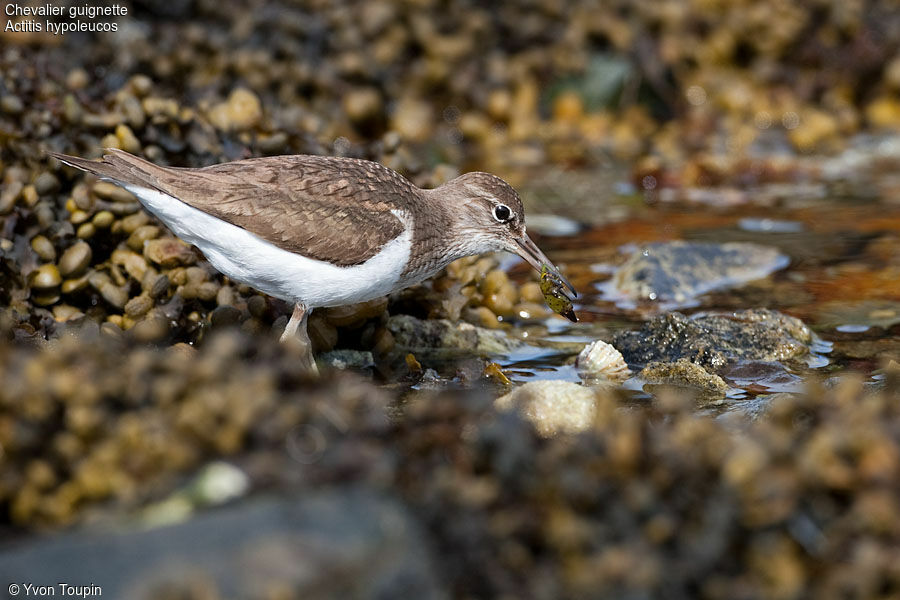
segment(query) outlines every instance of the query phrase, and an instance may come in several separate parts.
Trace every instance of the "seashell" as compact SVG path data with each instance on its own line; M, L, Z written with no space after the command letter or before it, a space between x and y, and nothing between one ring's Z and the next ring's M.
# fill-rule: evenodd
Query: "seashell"
M623 381L629 377L631 373L621 353L613 346L601 340L597 340L585 346L578 356L575 365L578 376L586 382L602 380L617 381Z

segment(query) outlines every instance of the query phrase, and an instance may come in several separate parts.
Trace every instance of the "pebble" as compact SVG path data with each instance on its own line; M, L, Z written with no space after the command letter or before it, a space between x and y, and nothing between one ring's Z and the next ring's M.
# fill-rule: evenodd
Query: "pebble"
M57 177L51 173L44 171L35 179L33 184L37 193L42 196L55 192L60 188L60 183Z
M27 184L23 189L21 193L21 197L25 205L29 207L33 207L37 203L39 199L39 195L34 184Z
M169 290L170 282L168 275L164 274L160 274L155 280L150 290L150 296L157 299L163 296Z
M136 202L136 197L123 188L109 182L103 181L99 181L93 185L93 192L97 197L114 202Z
M79 276L86 270L90 263L92 256L92 248L87 242L79 241L74 244L64 251L59 262L59 270L63 277L69 278Z
M96 228L92 223L88 222L83 224L78 228L76 232L76 236L80 239L89 239L94 236L96 232Z
M66 86L71 90L75 90L75 91L84 89L89 84L89 75L83 68L75 68L68 73L66 77Z
M152 239L143 244L143 254L148 260L165 268L169 268L180 266L190 265L196 262L196 256L189 245L175 238L159 238L157 239Z
M242 314L240 310L232 306L223 305L216 308L210 313L210 322L213 327L224 327L238 324L241 320Z
M115 134L118 140L120 148L128 152L135 154L140 152L141 148L140 142L129 127L124 124L120 124L116 127Z
M128 247L137 252L143 251L145 243L156 238L160 235L161 231L159 227L155 225L145 225L136 229L129 237L126 243Z
M24 187L23 183L19 181L13 181L6 184L0 194L0 215L5 215L11 213Z
M32 273L30 278L32 287L43 290L44 289L54 288L60 285L62 281L59 269L53 264L43 264Z
M24 104L19 97L11 94L6 94L0 97L0 110L8 114L17 115L21 113L24 109Z
M131 298L124 306L125 314L132 318L137 318L142 316L148 312L153 306L153 301L150 296L142 294Z
M54 262L57 256L55 247L46 236L38 235L31 239L31 247L42 260L46 262Z
M213 125L219 129L227 131L242 130L248 129L258 124L262 117L262 108L258 97L251 91L245 88L236 88L229 96L227 100L214 106L209 113L209 118Z
M98 229L107 229L113 224L115 217L112 212L105 210L95 214L91 222Z

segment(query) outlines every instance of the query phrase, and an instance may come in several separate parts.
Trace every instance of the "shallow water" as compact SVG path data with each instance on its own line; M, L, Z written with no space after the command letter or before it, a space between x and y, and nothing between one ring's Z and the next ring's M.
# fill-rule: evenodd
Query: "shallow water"
M660 193L618 195L585 209L627 213L619 222L587 228L572 235L537 236L538 242L574 283L580 294L575 309L581 322L573 324L554 316L539 326L516 324L514 329L532 343L556 348L522 351L499 362L515 383L543 379L579 380L572 365L578 346L597 338L609 341L617 331L634 328L649 318L673 308L665 303L648 301L633 305L609 299L605 291L618 266L642 243L676 240L719 243L746 242L772 247L788 257L787 265L770 275L736 287L710 291L676 308L687 315L705 311L771 308L802 319L818 336L807 359L789 364L737 363L722 375L736 389L728 397L747 398L773 393L801 391L808 376L825 378L844 371L862 372L871 382L891 359L900 361L900 204L864 193L812 199L800 192L811 185L807 181L794 197L788 185L779 190L783 199L774 203L762 192L757 203L752 191L743 193L744 201L715 203L716 197L731 198L732 190L706 189L701 196L707 204L663 202ZM511 274L523 282L529 275L525 265L512 265ZM633 191L624 182L615 189Z

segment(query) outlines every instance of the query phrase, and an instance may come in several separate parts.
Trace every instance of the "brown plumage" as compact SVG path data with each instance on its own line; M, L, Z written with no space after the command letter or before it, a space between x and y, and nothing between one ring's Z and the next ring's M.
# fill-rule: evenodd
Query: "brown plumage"
M108 149L102 160L94 161L51 152L51 156L110 181L151 188L175 197L189 205L246 230L285 250L341 266L361 264L376 254L384 245L402 232L403 224L389 209L415 210L408 205L421 202L420 190L396 172L375 162L355 159L302 155L256 158L225 163L197 169L159 166L117 149Z

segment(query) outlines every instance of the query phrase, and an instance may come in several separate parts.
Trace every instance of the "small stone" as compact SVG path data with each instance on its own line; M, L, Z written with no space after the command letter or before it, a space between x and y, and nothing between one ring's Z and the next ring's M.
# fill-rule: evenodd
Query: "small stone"
M11 94L6 94L0 97L0 110L8 114L17 115L21 113L24 109L24 104L19 97Z
M88 284L88 274L81 277L73 279L67 279L62 283L61 292L66 295L78 292L84 289Z
M5 185L1 193L0 194L0 215L9 214L13 209L24 187L23 183L19 181L14 181Z
M136 341L143 343L149 343L161 341L168 335L169 331L168 319L162 313L159 308L152 310L132 327L129 332L134 337Z
M121 227L123 232L130 235L132 233L139 227L149 223L150 218L146 212L142 211L127 216L120 221Z
M21 194L21 197L27 207L33 207L37 203L39 199L39 195L33 183L24 187Z
M57 256L55 247L46 236L38 235L31 240L31 247L42 260L46 262L54 262Z
M112 212L108 211L100 211L93 217L92 222L95 227L99 229L106 229L110 227L114 222L115 218Z
M71 90L75 90L75 91L83 89L88 85L89 79L88 73L83 68L76 68L69 72L66 77L66 86Z
M165 295L169 288L170 282L168 275L162 274L157 277L150 290L150 296L157 299Z
M148 312L153 306L153 300L147 295L141 295L131 298L125 305L124 309L127 316L134 318L139 318Z
M146 117L142 106L139 100L132 96L127 96L122 100L121 105L122 111L124 112L126 120L130 126L139 129L143 127L146 121Z
M268 304L265 298L259 295L254 295L247 301L248 310L253 317L260 319L265 317L268 309Z
M104 181L99 181L93 185L93 193L100 198L115 202L133 202L137 201L136 197L125 189L111 183Z
M258 124L262 117L262 111L261 104L257 96L251 91L245 88L236 88L229 96L227 100L214 106L209 113L209 118L213 125L219 129L228 131L249 129Z
M378 117L381 113L383 109L383 105L380 93L375 88L367 87L368 88L356 89L351 91L344 96L343 103L343 107L349 119L356 123L363 123Z
M84 210L77 209L72 211L69 218L69 222L75 225L79 225L85 222L90 218L90 214Z
M60 259L59 264L59 269L62 276L67 278L76 277L83 273L87 268L90 263L92 256L92 248L87 242L79 241L65 250Z
M142 74L136 74L129 81L129 85L136 95L141 96L146 96L153 88L153 82L151 78Z
M160 233L160 227L153 225L144 225L135 230L129 237L126 243L128 247L137 252L142 251L146 242L154 239L158 237Z
M88 222L81 225L76 232L76 236L80 239L90 239L96 234L96 227L92 223Z
M168 99L152 97L147 97L142 102L142 108L147 115L154 116L165 116L173 119L177 117L179 107L177 102L172 99Z
M39 195L44 195L52 193L56 191L60 188L60 183L57 177L51 173L44 171L34 181L34 185L36 190Z
M140 152L141 146L140 142L129 127L125 124L121 124L116 127L115 134L118 139L120 148L131 153L136 153Z
M107 134L102 138L100 142L100 146L104 148L112 148L121 149L119 138L112 134Z
M225 306L220 306L213 310L210 315L210 322L213 327L224 327L238 324L241 319L241 311L232 306L224 305Z
M123 309L128 300L128 295L126 291L110 282L100 287L99 291L102 297L110 304L119 310Z
M55 264L46 264L41 266L32 273L30 278L32 287L40 290L52 288L59 286L62 280L59 270Z
M188 245L181 241L175 238L160 238L147 241L143 246L143 254L148 260L165 268L169 268L180 266L190 265L196 262L196 256Z

